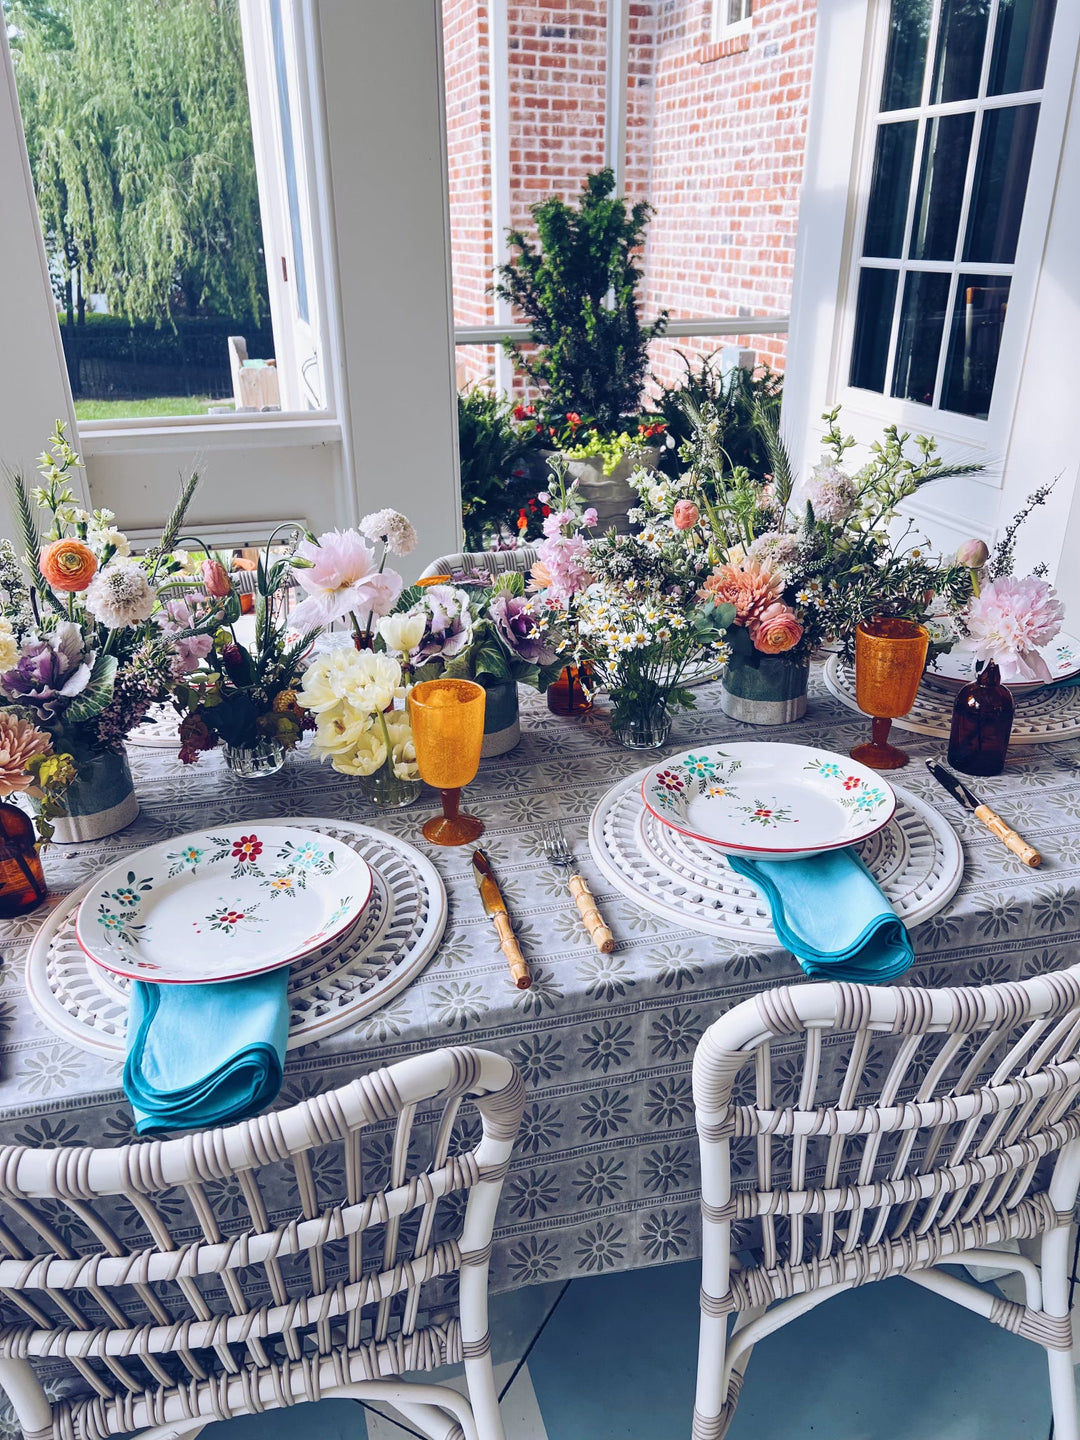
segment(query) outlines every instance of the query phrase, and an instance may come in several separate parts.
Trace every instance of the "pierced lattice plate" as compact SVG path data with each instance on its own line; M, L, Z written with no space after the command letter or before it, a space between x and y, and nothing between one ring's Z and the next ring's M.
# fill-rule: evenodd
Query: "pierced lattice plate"
M1059 689L1047 688L1028 694L1014 696L1014 717L1011 744L1041 744L1080 736L1080 687L1066 687ZM919 689L911 712L907 716L892 720L893 727L920 734L945 739L949 736L955 696L937 686L924 684ZM842 662L839 656L831 655L824 666L823 678L829 691L847 707L860 713L855 697L854 668Z
M590 850L600 870L614 886L645 909L707 933L768 944L776 944L768 907L753 886L733 871L716 851L670 829L645 810L639 794L643 771L625 778L605 794L594 810L589 829ZM942 909L956 892L963 876L963 849L953 828L925 802L896 786L897 806L895 815L886 827L856 848L904 924L910 928Z
M127 737L127 743L142 747L173 749L180 750L179 728L180 720L176 711L169 705L154 705L149 711L144 721L133 729Z
M442 880L431 862L405 841L379 830L347 821L303 818L302 825L350 846L370 865L374 879L372 898L352 931L292 965L289 978L290 1026L288 1048L292 1050L339 1031L387 1003L424 969L438 948L447 921L447 900ZM26 989L36 1011L53 1030L79 1047L118 1059L124 1055L130 980L101 970L84 955L74 933L78 904L95 883L93 878L61 901L36 936L26 960ZM251 822L266 827L302 823L279 817Z

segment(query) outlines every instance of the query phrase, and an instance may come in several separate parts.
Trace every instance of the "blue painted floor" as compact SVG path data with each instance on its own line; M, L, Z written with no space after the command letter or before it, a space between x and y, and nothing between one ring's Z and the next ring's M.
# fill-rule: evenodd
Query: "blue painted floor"
M899 1278L842 1295L767 1338L754 1352L729 1440L1046 1440L1050 1431L1050 1403L1042 1350ZM689 1440L697 1338L698 1264L688 1263L521 1290L492 1300L492 1338L508 1440ZM299 1410L209 1426L203 1440L293 1440L297 1432L323 1440L401 1440L414 1432L349 1402L329 1401Z

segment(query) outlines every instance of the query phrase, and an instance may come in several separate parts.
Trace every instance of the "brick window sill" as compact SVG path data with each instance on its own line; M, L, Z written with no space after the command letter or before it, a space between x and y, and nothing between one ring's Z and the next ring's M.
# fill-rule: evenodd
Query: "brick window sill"
M695 58L699 64L708 64L738 53L748 51L750 40L749 33L744 33L725 40L699 47L695 54Z

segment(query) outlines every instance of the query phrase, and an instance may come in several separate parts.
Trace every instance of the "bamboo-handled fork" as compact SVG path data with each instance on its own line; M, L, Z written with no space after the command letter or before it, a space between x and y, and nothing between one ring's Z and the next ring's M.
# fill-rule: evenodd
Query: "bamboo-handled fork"
M568 887L575 900L583 922L596 948L603 953L611 953L615 944L612 933L603 920L587 882L581 874L576 871L567 875ZM549 862L569 873L574 865L573 856L560 831L553 825L544 825L541 832L544 851Z

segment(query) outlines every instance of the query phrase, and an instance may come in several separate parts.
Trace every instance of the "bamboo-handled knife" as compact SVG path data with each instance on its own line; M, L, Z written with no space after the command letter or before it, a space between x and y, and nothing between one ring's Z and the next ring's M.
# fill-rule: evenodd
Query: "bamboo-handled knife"
M988 805L983 802L955 775L939 763L926 759L926 765L931 774L960 805L971 812L1013 853L1026 865L1035 868L1042 864L1042 855Z
M500 939L501 948L507 960L516 986L520 989L528 989L532 983L528 964L521 952L506 905L489 861L482 850L474 851L472 863L474 875L485 911L492 919Z

